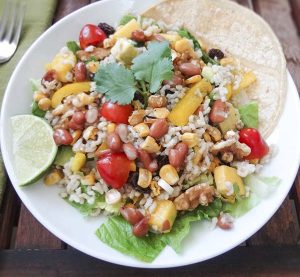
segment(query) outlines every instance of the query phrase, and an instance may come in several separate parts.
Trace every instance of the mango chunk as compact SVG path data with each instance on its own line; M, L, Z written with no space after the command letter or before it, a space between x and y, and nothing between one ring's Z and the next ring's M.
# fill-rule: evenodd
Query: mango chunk
M177 211L175 206L173 202L169 200L160 200L162 201L157 201L157 205L154 211L151 215L149 222L149 224L151 228L154 232L165 233L170 231L177 215Z
M72 81L72 76L73 76L71 72L77 61L77 59L73 52L69 51L64 51L66 52L59 52L50 63L46 65L46 69L47 71L51 70L55 70L56 71L58 80L62 82L68 82Z
M236 129L237 124L239 120L239 115L237 110L230 104L229 111L228 110L228 115L224 121L220 123L219 124L219 128L220 128L223 135L224 135L228 132L227 131Z
M85 165L86 161L86 155L83 153L77 152L79 153L76 153L72 161L71 168L71 169L73 172L77 172L81 170L81 168Z
M137 30L141 30L141 26L140 25L136 20L137 19L133 19L131 20L114 33L113 37L114 39L125 38L131 38L132 34L132 32Z
M168 117L169 121L175 125L178 126L183 126L187 124L190 116L197 110L203 101L204 96L208 93L212 91L212 86L207 80L203 79L202 80L194 85L187 91L185 95L175 106L172 110Z
M234 193L230 194L230 189L232 189L228 186L234 185L236 184L239 188L239 195L244 197L245 193L245 187L242 178L237 174L237 170L234 168L227 166L223 165L215 168L214 173L214 177L217 189L218 192L225 198L230 199L235 198L235 197Z
M68 84L57 90L53 95L51 101L52 102L51 104L53 108L55 108L61 103L64 98L70 95L74 94L78 94L82 92L89 92L90 90L90 86L91 86L90 82L80 82L76 83Z

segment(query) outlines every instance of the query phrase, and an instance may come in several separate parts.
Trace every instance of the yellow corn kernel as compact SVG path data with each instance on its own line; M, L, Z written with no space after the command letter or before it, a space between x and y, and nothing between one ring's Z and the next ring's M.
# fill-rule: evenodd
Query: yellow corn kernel
M186 80L185 79L185 83L189 85L190 84L194 84L200 82L202 78L201 75L197 75L193 76L189 78Z
M176 45L174 44L178 41L182 39L181 38L180 36L176 34L172 34L160 33L159 35L166 39L167 40L174 46Z
M142 168L140 168L139 171L138 185L139 186L143 188L145 188L149 187L150 184L152 179L152 174L149 170Z
M93 61L89 62L86 66L88 71L92 73L96 73L98 70L99 66L99 62L97 61Z
M155 153L159 151L160 149L160 145L158 145L153 137L149 136L147 136L147 138L145 140L141 145L141 149L145 150L146 151L151 154L151 153Z
M203 79L201 81L195 84L187 91L185 95L175 106L170 113L168 117L171 123L172 123L177 126L183 126L187 124L190 116L198 109L202 102L205 95L210 92L212 91L212 86L207 80Z
M137 30L141 30L141 26L140 25L136 20L137 19L132 19L132 20L128 22L128 23L123 26L122 26L114 33L113 37L114 39L125 38L131 38L133 32Z
M53 95L51 100L52 102L52 107L55 108L60 104L61 104L62 100L66 97L73 94L78 94L84 92L89 92L90 90L90 82L80 82L76 83L68 84L57 90Z
M93 140L95 139L98 132L98 129L97 128L93 126L90 126L86 128L83 133L82 137L86 140L92 139Z
M56 71L58 80L62 82L67 82L71 81L68 76L71 72L77 61L77 59L75 55L70 51L69 51L62 53L58 53L50 63L46 65L46 69L49 71L50 70L54 70Z
M198 165L202 159L203 157L202 152L201 152L199 147L197 146L193 149L195 150L195 154L193 158L193 164Z
M233 94L233 92L232 85L230 84L228 84L225 86L228 92L227 92L226 96L227 100L230 100Z
M82 131L81 130L78 130L74 131L72 135L73 139L72 143L70 144L73 145L78 141L82 134Z
M114 123L109 123L107 126L107 133L109 133L109 134L114 132L116 128L116 124Z
M257 165L259 163L259 159L254 159L249 161L251 162L249 163Z
M175 185L179 180L179 176L176 170L172 165L168 164L162 167L159 172L159 176L166 182L170 185Z
M96 183L96 179L94 174L92 173L89 174L83 177L82 183L85 185L94 185Z
M102 143L95 152L95 156L99 156L101 153L102 152L108 149L108 146L105 140L102 142Z
M206 131L203 135L204 140L207 142L211 142L211 138L209 134L208 134Z
M139 134L139 136L143 138L143 137L147 137L149 135L150 131L149 126L147 124L143 123L138 123L140 124L135 125L133 129Z
M77 98L79 102L79 107L82 107L90 104L94 102L94 100L95 100L93 96L88 95L85 93L79 93L77 96Z
M86 155L82 153L78 152L79 153L76 153L72 161L71 168L71 169L73 172L77 172L80 171L81 168L85 165L86 161Z
M131 161L130 164L130 171L135 172L137 168L135 161Z
M34 101L39 102L41 99L47 97L41 92L35 92L33 97Z
M62 171L58 169L54 169L44 177L44 184L47 185L53 185L57 183L61 180L63 179L64 175Z
M231 57L226 57L228 58L224 58L220 60L220 64L223 66L232 65L235 63L234 59Z
M150 184L150 188L154 196L158 196L160 194L161 190L161 189L158 185L157 181L153 180L152 180Z
M170 113L170 111L166 108L155 108L153 113L154 117L158 118L159 119L163 119L167 118Z
M191 148L198 145L199 143L199 138L197 134L193 133L186 132L188 133L185 133L181 136L181 140L189 146L189 148Z
M180 52L178 53L190 52L194 52L193 48L189 40L185 38L183 38L175 42L175 51Z
M51 101L50 99L45 97L46 98L43 98L38 101L38 105L39 109L42 109L40 110L46 111L50 109L51 105Z

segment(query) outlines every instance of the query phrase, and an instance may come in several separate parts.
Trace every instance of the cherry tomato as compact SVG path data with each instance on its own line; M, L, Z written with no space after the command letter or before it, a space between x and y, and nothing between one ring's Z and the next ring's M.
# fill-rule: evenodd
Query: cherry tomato
M261 136L258 130L253 128L246 128L241 130L240 129L239 136L240 136L239 140L241 143L245 143L247 145L251 148L251 153L244 159L251 160L256 159L260 159L269 153L269 148L267 144Z
M101 108L101 115L107 119L108 120L117 123L121 123L128 124L128 119L130 115L131 115L133 111L133 107L130 105L121 105L109 102L107 102L103 104Z
M97 161L97 169L99 173L105 182L113 188L118 189L122 187L126 182L128 178L130 170L130 161L126 156L124 153L106 153L108 154L101 155L100 159Z
M86 47L91 45L96 46L100 43L104 41L103 40L107 38L106 34L97 26L92 24L87 24L81 29L79 37L80 45L82 49L85 49Z

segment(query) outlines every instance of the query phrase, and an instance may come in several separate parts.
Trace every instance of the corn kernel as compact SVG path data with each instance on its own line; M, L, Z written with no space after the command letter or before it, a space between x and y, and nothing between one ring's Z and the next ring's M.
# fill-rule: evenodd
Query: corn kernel
M152 174L149 170L142 168L140 168L139 171L138 186L143 187L141 188L145 188L149 187L150 184L152 179Z
M50 99L48 98L43 98L38 101L38 105L39 109L43 110L44 111L50 110L48 109L50 108L52 103Z
M181 136L181 140L186 143L189 147L190 148L191 148L199 144L199 139L197 135L198 134L192 133L187 133L189 132L185 133Z
M202 78L201 75L196 75L194 76L193 76L189 78L184 82L187 84L192 84L200 82Z
M64 175L62 171L58 169L54 169L44 177L44 184L47 185L53 185L57 183L62 179L63 179Z
M159 172L159 176L166 182L170 185L174 185L179 181L179 177L177 172L175 168L172 165L168 164L162 167Z
M175 42L175 50L180 53L189 52L194 52L191 44L188 39L184 38L181 39Z
M167 118L170 113L170 111L166 108L155 108L153 113L154 117L161 119L163 119Z
M140 137L147 137L149 135L150 131L149 126L147 124L143 123L140 123L136 125L136 127L135 125L133 129L138 133Z
M70 144L73 145L78 141L82 134L82 131L81 130L78 130L74 131L72 135L73 139L72 143Z
M130 164L130 171L135 172L137 168L135 161L131 161Z
M108 149L108 145L107 145L106 141L103 141L102 143L95 152L95 156L100 156L101 152L102 152Z
M158 183L154 180L152 180L150 184L150 188L154 196L158 196L160 194L161 190L161 189L158 185Z
M109 134L114 132L116 128L116 124L114 123L109 123L107 126L107 133L109 133Z
M85 176L84 177L82 181L83 184L86 185L94 185L96 183L96 179L94 174L92 173L89 174Z
M39 102L41 99L47 97L41 92L35 92L33 97L34 101Z
M203 135L204 140L207 142L211 142L212 141L210 136L206 131Z
M71 169L73 172L77 172L81 170L80 169L84 166L86 162L86 158L85 154L79 152L77 153L76 153L72 161L71 168Z
M99 62L94 61L90 61L92 62L89 62L86 66L89 72L94 73L96 73L98 70L99 66Z
M149 136L147 136L147 137L143 143L141 145L141 149L142 149L148 152L149 153L155 153L159 151L160 149L160 145L158 145L153 137Z
M85 93L79 93L77 97L81 105L81 106L85 106L90 104L94 102L94 97L92 96L90 96Z
M198 165L202 159L203 157L202 152L201 152L199 147L197 145L194 150L195 150L195 154L193 158L193 164Z
M229 100L231 99L233 92L232 85L231 84L227 84L225 87L227 90L226 99Z
M232 65L235 63L234 59L231 57L226 57L228 58L224 58L220 60L220 64L223 66Z
M82 136L85 140L94 139L95 139L98 132L98 129L97 128L93 126L88 126L90 127L87 127L84 131Z

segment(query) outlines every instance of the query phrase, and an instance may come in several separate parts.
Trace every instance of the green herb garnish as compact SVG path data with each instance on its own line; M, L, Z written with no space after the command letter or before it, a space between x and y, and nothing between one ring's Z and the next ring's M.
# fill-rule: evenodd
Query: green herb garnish
M120 21L119 24L120 25L124 25L131 21L132 19L136 19L136 17L134 15L130 14L123 16Z
M77 51L81 49L80 48L76 42L74 41L68 41L67 44L68 49L71 51L72 51L75 55Z

